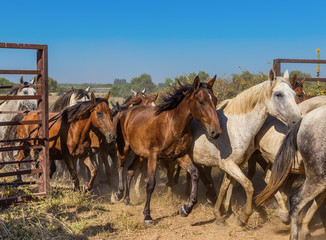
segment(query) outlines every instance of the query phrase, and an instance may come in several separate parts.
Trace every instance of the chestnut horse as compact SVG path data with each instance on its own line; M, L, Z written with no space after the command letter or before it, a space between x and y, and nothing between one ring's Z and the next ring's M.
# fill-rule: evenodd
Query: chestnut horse
M216 111L217 100L213 93L212 89L216 76L212 80L207 83L201 83L197 75L192 85L180 85L178 88L174 88L169 94L163 97L163 101L158 106L154 107L137 106L129 109L122 113L117 126L117 138L119 165L119 180L122 180L122 172L125 159L131 148L137 156L132 164L137 164L139 158L147 159L147 184L146 189L147 197L144 209L144 220L145 224L152 224L153 222L150 212L150 199L155 187L155 173L158 159L169 162L176 160L179 165L190 173L192 181L192 190L188 204L181 207L179 211L181 216L187 216L192 210L197 201L198 173L197 169L193 164L189 156L188 151L192 141L192 136L190 128L190 123L194 117L203 125L207 132L208 138L217 138L221 132L221 128L219 122ZM119 181L119 190L117 194L121 199L124 189L123 181Z
M95 129L101 132L105 137L107 142L112 142L116 137L115 128L111 119L111 110L108 104L109 94L104 98L95 98L95 96L92 92L91 101L81 102L74 105L57 114L53 113L50 113L49 128L49 144L50 166L50 176L51 178L56 168L54 161L55 159L64 160L72 177L75 189L79 189L79 181L77 176L74 162L80 157L91 171L91 177L86 187L86 190L91 189L96 175L96 170L91 161L89 154L91 147L91 140L89 136L90 131ZM17 129L18 138L37 137L39 125L20 125ZM38 118L37 113L28 113L22 120L35 120ZM15 160L20 161L25 157L26 152L25 153L22 149Z

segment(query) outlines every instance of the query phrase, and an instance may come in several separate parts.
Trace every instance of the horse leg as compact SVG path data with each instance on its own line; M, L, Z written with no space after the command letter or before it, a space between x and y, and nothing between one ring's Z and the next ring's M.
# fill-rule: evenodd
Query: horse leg
M153 154L151 155L147 162L147 176L146 195L146 201L143 213L144 215L144 223L147 225L152 225L153 223L152 216L151 218L150 211L150 204L151 196L154 190L156 184L155 175L157 164L157 155Z
M252 201L254 189L252 184L250 180L246 177L240 168L236 163L231 160L223 160L225 161L220 161L220 167L228 174L238 182L240 183L245 190L247 198L246 206L244 212L241 213L238 218L237 224L242 226L246 224L249 218L252 213ZM214 207L214 212L218 218L217 219L218 221L221 220L220 208L226 191L229 185L231 180L229 179L223 183L221 187L217 202Z
M109 186L110 184L111 186L111 175L110 166L108 160L108 155L109 155L107 151L105 150L100 150L99 156L100 156L104 166L105 170L106 179Z
M234 179L231 179L231 181L228 187L224 201L223 205L224 207L225 213L228 213L229 210L231 205L231 200L233 189L235 183ZM226 178L227 177L225 173L224 178Z
M139 168L139 172L138 175L136 179L135 186L135 192L137 197L140 198L141 195L140 192L141 187L140 186L142 177L146 170L146 163L144 160Z
M230 176L229 176L226 174L224 174L224 177L221 185L220 188L219 194L213 210L215 216L217 221L216 222L217 225L224 225L225 223L224 219L221 212L221 205L222 205L225 194L231 182ZM232 187L231 190L233 187L232 185Z
M276 198L279 208L278 215L285 224L288 224L289 222L289 211L287 207L286 201L283 197L283 196L280 191L277 191L275 195L273 196ZM271 173L271 171L269 167L266 172L265 179L264 179L266 183L268 183L270 179Z
M312 218L317 210L324 202L326 197L326 193L324 193L319 196L317 201L315 200L314 199L310 208L309 208L302 221L302 226L300 235L300 239L306 239L309 234L309 224Z
M77 176L77 174L75 166L73 162L73 159L69 157L64 157L64 159L66 163L68 169L70 173L71 177L73 181L74 187L74 191L76 191L80 189L79 180Z
M206 188L206 198L208 202L215 203L217 198L216 193L214 189L213 178L212 180L211 172L212 168L210 167L205 167L197 165L196 166L199 172L199 176Z
M178 183L178 181L180 173L181 168L178 164L177 167L177 169L174 175L173 180L173 185L177 185Z
M124 200L123 200L126 205L129 205L130 203L130 187L132 179L136 170L140 168L143 162L143 159L136 155L135 156L134 161L132 163L129 167L128 169L126 185L126 191L125 195Z
M182 157L176 159L177 163L190 174L191 178L191 182L192 184L190 197L187 205L183 205L179 210L179 214L183 217L184 217L188 216L191 212L194 206L197 202L198 188L199 174L198 170L193 163L189 155L187 154Z
M15 160L18 161L22 161L26 156L26 152L24 150L20 150L18 153L18 154ZM15 182L22 182L22 178L21 175L17 175L16 180L13 181ZM19 171L20 169L20 165L18 162L16 165L16 171Z
M298 240L298 222L299 214L305 205L311 201L315 198L322 192L325 190L325 185L321 186L321 184L317 184L312 180L309 179L311 178L307 178L303 185L300 187L299 191L290 198L290 210L291 224L290 239L293 240ZM317 175L317 177L318 181L322 181L320 178L319 180Z
M173 194L172 190L173 184L173 176L175 168L175 163L171 161L172 162L167 162L167 167L166 165L167 171L168 182L167 185L168 189L167 194L167 198L169 202L172 202L173 200Z
M287 179L284 184L284 188L283 186L281 193L282 195L284 200L286 201L288 200L288 196L289 196L291 188L294 182L298 177L299 176L298 174L290 173Z
M91 176L89 181L85 189L85 191L88 191L92 189L97 173L97 169L94 166L88 154L87 156L83 158L83 160L85 164L88 168L90 172L90 174Z
M129 144L128 146L126 142L125 145L126 143L123 153L123 155L120 154L118 150L118 173L119 177L118 190L115 194L115 200L118 201L122 199L124 192L124 177L123 175L124 165L126 158L127 158L130 151L129 148Z

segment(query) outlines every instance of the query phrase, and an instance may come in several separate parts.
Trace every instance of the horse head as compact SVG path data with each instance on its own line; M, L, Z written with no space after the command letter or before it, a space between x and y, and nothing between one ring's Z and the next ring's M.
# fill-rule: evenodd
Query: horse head
M188 90L185 95L190 106L190 110L193 117L203 125L207 132L209 138L211 139L216 138L220 135L222 131L217 113L216 111L217 99L214 94L212 88L216 79L216 76L207 83L201 83L198 76L194 78L193 86L193 90Z
M69 102L69 106L72 106L79 102L89 101L90 100L89 95L90 86L85 89L86 90L80 89L74 89L76 88L72 87L72 93Z
M32 96L36 95L36 91L31 85L35 84L35 78L34 78L28 83L29 82L24 82L23 75L20 79L20 86L13 94L13 95L22 96ZM29 100L19 100L17 101L19 105L18 109L21 110L35 110L38 108L37 104L37 100L32 100L27 99Z
M300 81L298 81L297 76L297 74L294 74L292 77L290 82L293 90L294 90L296 95L295 100L297 104L298 104L308 99L308 97L304 90L303 89L303 84L306 79L307 78L304 78Z
M109 143L113 142L116 138L116 128L111 117L111 110L109 106L108 101L110 94L109 92L104 99L96 99L96 98L93 92L91 95L91 101L94 106L91 116L94 127L98 128L106 138L107 142Z
M289 77L288 70L286 70L283 77L276 77L272 68L269 72L269 77L268 77L270 84L270 93L268 97L267 96L268 101L266 105L268 113L286 124L286 125L291 126L298 122L301 118L300 111L295 101L295 97L296 95L293 89L292 89Z

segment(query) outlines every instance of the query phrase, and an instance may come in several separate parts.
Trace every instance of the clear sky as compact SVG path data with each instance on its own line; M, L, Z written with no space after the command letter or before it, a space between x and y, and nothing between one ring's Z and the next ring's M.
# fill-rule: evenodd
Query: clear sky
M202 70L219 76L239 72L239 66L252 72L268 72L273 58L316 58L316 48L321 48L321 59L326 58L326 1L287 1L283 0L265 1L216 1L187 1L169 0L159 1L155 0L147 1L94 1L44 1L19 1L12 0L0 2L1 23L0 32L0 42L49 44L49 75L62 83L82 83L87 82L112 83L115 78L124 78L128 80L145 72L151 75L155 83L164 82L164 78ZM30 50L0 50L0 69L35 69L35 52ZM301 69L313 73L315 66L287 65L282 68ZM323 65L320 72L323 76Z

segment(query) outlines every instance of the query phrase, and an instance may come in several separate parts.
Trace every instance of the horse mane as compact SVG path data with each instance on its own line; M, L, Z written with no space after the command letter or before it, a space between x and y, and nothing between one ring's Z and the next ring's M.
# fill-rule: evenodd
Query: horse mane
M218 109L224 108L224 113L239 115L242 114L246 114L254 109L258 102L262 102L270 98L273 90L278 83L283 80L279 78L275 79L277 80L272 81L268 80L256 85L251 87L240 93L232 99L228 99L224 101L218 105Z
M194 90L195 90L193 85L187 83L183 85L180 82L178 88L175 86L170 89L164 96L163 94L162 102L160 103L155 107L156 109L155 115L159 115L161 113L165 111L171 110L177 107L184 98L187 94L188 95L192 94ZM203 88L211 89L212 90L211 86L206 83L200 83L200 84L199 88L195 91L197 92Z
M87 92L85 90L81 89L73 89L75 90L71 90L65 93L57 99L54 103L50 108L50 112L59 112L61 111L69 105L72 94L75 93L76 95L76 99L78 100L86 96L89 98L89 96Z
M6 95L9 96L17 96L18 92L19 91L24 88L29 87L31 84L29 82L25 82L18 88L14 88ZM0 105L1 105L6 102L10 100L5 100L1 102Z
M96 106L102 102L106 102L108 105L108 103L107 99L103 98L96 98L96 102L94 103L91 101L80 102L75 104L75 105L68 107L58 114L50 119L49 122L51 122L55 121L61 117L62 121L70 123L74 122L88 118Z

